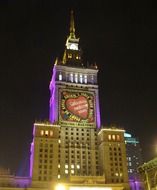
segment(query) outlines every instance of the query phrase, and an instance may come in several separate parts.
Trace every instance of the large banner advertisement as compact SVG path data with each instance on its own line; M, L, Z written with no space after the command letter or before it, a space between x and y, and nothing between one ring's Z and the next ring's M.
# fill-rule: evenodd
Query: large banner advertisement
M94 121L94 94L87 92L83 92L65 91L61 91L60 112L61 119L64 121L77 122L89 123L93 123Z

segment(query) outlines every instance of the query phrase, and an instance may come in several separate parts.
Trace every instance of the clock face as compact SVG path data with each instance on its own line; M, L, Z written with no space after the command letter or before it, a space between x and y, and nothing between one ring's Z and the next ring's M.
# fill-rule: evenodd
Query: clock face
M74 50L78 50L78 49L77 45L73 43L73 44L70 45L70 49Z
M66 91L62 91L61 94L61 98L60 115L62 120L75 122L92 123L94 122L94 94L87 92L80 92Z

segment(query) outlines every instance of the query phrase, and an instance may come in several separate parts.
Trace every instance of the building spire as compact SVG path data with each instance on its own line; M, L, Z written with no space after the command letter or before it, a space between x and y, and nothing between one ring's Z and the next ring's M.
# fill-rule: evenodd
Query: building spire
M75 38L75 28L74 19L73 10L71 10L70 23L70 36L71 38Z

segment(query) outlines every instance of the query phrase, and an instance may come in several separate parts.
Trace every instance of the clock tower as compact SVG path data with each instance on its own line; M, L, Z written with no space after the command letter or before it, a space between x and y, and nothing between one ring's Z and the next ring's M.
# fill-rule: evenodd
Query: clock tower
M75 126L79 125L88 127L92 127L99 128L100 126L100 120L99 99L97 77L98 70L96 65L92 66L86 66L83 62L82 57L82 52L79 46L79 38L76 38L73 11L71 11L70 26L70 33L66 41L65 48L62 60L56 59L50 84L50 91L51 95L50 100L50 123L57 123L61 125L66 125Z
M79 47L79 38L76 37L73 13L71 11L70 28L70 33L66 41L64 53L61 60L56 59L53 69L52 78L50 84L50 122L35 123L33 133L33 141L31 145L31 159L30 176L32 180L32 187L48 187L51 185L53 189L58 190L62 189L67 190L78 190L82 188L89 190L95 189L104 190L108 189L113 190L119 190L124 189L128 190L128 183L125 146L124 137L124 130L119 130L115 128L111 129L102 129L100 121L99 99L97 77L98 70L96 65L92 66L85 65L82 58L82 53ZM61 186L62 182L65 186Z

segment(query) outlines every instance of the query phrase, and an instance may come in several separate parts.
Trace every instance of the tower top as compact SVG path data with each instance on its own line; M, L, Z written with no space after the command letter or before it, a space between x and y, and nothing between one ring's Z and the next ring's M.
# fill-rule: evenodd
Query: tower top
M74 12L75 11L71 10L70 17L70 33L68 37L67 38L66 45L67 49L76 50L78 50L79 38L76 38L75 31L74 15Z
M70 37L72 38L76 38L75 35L75 26L74 19L73 10L71 10L70 23Z

